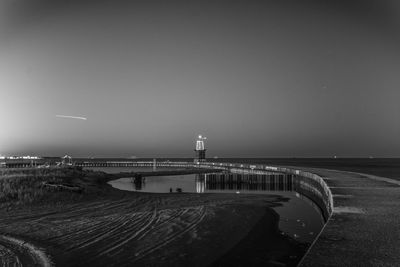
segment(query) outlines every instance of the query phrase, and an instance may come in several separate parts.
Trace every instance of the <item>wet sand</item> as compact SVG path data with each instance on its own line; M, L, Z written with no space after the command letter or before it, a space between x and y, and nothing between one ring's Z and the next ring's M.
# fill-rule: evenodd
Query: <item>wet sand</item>
M307 247L280 232L277 226L279 217L273 208L288 200L280 196L215 194L150 194L120 191L104 185L96 191L96 184L90 184L90 193L82 198L67 198L53 203L24 205L0 210L0 235L0 252L13 251L19 260L27 266L41 264L37 257L21 246L4 242L4 238L14 238L29 243L38 251L43 251L50 262L58 266L145 266L231 266L237 264L237 257L245 259L251 249L249 241L255 238L255 244L264 249L273 248L271 252L259 257L251 258L255 266L287 264L294 267ZM78 180L83 187L88 180ZM279 249L273 246L278 243Z

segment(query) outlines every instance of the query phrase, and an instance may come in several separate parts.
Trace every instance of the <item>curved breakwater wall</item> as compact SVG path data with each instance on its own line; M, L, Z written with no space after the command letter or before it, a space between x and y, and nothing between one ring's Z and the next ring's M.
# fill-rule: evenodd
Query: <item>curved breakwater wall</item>
M158 161L155 160L151 161L83 161L74 163L76 166L85 167L153 167L154 169L158 167L185 168L199 168L225 170L238 173L251 174L270 175L273 173L283 173L287 175L291 175L295 187L300 194L312 200L315 204L319 206L326 220L329 218L333 211L333 201L332 194L328 186L320 176L312 173L293 168L281 167L256 164L257 165L250 164L218 162L202 162L172 161Z
M313 173L296 170L285 168L277 168L281 171L285 173L290 173L294 175L293 183L297 184L296 188L300 189L298 192L307 197L317 204L321 209L326 220L329 218L333 211L333 198L332 193L328 186L323 179L319 176Z
M312 200L321 210L326 221L329 218L333 211L333 198L332 193L325 181L320 176L313 173L291 168L274 166L228 163L214 163L205 163L197 164L198 167L221 169L225 169L233 172L237 172L253 174L270 174L273 172L278 172L293 176L293 180L294 186L300 194Z

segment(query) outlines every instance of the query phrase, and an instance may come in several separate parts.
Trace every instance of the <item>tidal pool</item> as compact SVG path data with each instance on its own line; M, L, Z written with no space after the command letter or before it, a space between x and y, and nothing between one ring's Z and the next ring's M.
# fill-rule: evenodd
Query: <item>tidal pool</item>
M280 173L263 175L232 173L225 172L223 173L191 174L181 175L138 177L128 177L115 180L109 182L110 185L117 189L140 192L153 193L197 193L201 194L210 193L239 194L262 194L279 197L280 196L287 198L289 201L281 202L281 206L272 208L280 215L279 227L282 231L299 241L309 243L313 241L322 228L325 222L323 208L309 198L305 196L310 194L301 194L304 189L304 181L299 181L300 177ZM311 188L309 184L306 188Z

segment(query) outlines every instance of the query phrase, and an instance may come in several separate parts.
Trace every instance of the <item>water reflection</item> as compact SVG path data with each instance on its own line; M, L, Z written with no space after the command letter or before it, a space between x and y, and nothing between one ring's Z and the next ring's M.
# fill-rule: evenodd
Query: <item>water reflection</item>
M292 191L293 187L293 175L279 174L258 175L254 174L223 173L214 173L210 174L197 174L195 179L196 185L196 193L203 193L207 191L220 190L232 190L240 192L253 191Z
M136 176L132 177L132 183L134 186L135 190L139 191L143 190L142 189L145 185L145 177L143 177L140 175L134 175Z
M192 174L144 177L138 175L130 178L123 178L109 182L113 187L122 190L138 191L152 193L162 193L166 194L183 192L200 193L229 193L252 194L270 194L276 196L282 196L290 200L279 206L274 208L280 216L279 225L280 229L294 238L306 242L311 242L322 227L323 223L328 217L328 212L324 205L325 197L321 185L316 182L312 178L285 173L277 173L257 174L221 172L223 173Z
M143 177L139 175L131 178L131 183L135 191L169 193L178 192L215 193L266 193L274 191L285 192L295 192L297 197L301 197L306 201L326 219L329 217L324 198L323 189L320 184L309 178L292 174L280 173L257 174L241 173L231 173L223 172L221 173L195 174L190 176L195 178L188 179L187 175L180 177L179 176L173 177L169 176L159 177ZM146 181L148 184L146 188Z

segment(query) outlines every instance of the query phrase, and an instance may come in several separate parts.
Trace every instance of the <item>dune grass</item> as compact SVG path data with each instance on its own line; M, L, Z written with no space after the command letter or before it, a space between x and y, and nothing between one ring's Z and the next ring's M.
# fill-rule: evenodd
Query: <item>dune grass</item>
M88 176L88 173L78 168L55 168L39 169L35 168L19 169L0 169L0 205L9 203L18 204L26 204L45 200L50 198L54 198L54 191L58 189L43 186L47 183L56 184L75 184L82 178ZM72 192L60 192L57 197L60 198L65 197L66 195L77 194ZM98 181L92 181L98 183L102 181L99 178Z

